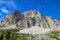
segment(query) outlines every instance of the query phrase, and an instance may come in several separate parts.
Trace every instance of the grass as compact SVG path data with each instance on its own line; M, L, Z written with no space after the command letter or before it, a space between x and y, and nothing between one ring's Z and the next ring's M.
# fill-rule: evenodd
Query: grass
M53 39L60 40L59 36L60 32L60 31L54 31L50 33L49 32L48 36Z
M32 35L26 34L16 33L19 31L16 29L12 29L10 30L0 30L0 40L28 40L28 37Z
M32 35L28 34L16 33L20 30L14 29L10 29L12 30L0 30L0 40L26 40L30 39L31 40L35 39ZM48 34L49 38L56 39L56 40L60 40L59 36L60 32L60 31L55 31L51 32ZM45 40L43 38L40 40ZM46 38L46 40L47 40L47 39Z

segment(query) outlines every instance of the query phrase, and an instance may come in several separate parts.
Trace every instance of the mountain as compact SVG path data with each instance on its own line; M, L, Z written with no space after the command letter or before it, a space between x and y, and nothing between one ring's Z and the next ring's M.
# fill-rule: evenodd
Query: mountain
M1 21L2 25L7 26L16 24L18 21L22 20L23 15L19 13L21 12L18 11L16 10L7 16Z
M25 18L27 22L27 26L29 27L33 26L37 26L45 28L55 28L60 26L60 22L57 21L51 17L47 16L43 16L42 14L35 10L31 11L28 11L24 13L24 18Z
M11 13L7 16L0 22L0 27L1 25L0 30L0 34L1 32L0 39L2 37L3 39L12 40L18 40L16 39L21 40L60 40L60 22L53 18L49 16L43 16L39 11L35 10L27 11L22 14L23 13L21 13L17 10L15 10L15 11ZM1 37L3 36L1 36L2 34L6 36ZM7 38L8 35L9 38ZM3 32L3 30L4 30L4 31ZM16 31L16 32L15 33L15 31Z
M33 11L28 11L24 13L24 17L22 25L26 28L28 28L32 26L38 26L44 28L56 28L60 26L60 22L57 21L51 17L47 16L43 16L42 14L35 10L31 10ZM19 21L18 25L20 23Z
M33 26L38 26L38 27L51 29L58 28L60 26L60 22L53 18L49 16L43 16L39 11L35 10L27 11L22 14L23 13L21 13L17 10L16 10L10 14L5 18L1 21L1 24L5 26L15 25L17 27L22 29L25 28L29 28Z

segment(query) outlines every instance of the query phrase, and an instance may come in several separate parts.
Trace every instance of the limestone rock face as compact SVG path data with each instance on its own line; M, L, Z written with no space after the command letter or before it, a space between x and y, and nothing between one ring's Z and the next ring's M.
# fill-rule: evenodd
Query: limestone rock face
M16 24L18 21L22 19L23 15L21 14L20 13L20 12L16 10L17 11L15 11L7 16L6 18L1 21L2 25L7 26Z
M28 28L33 26L37 26L43 28L53 28L51 29L58 28L60 26L60 22L59 22L51 17L47 16L43 16L42 14L35 10L30 10L32 11L27 11L23 13L25 14L21 14L19 11L15 11L9 15L2 21L0 22L5 26L7 26L13 24L11 25L15 25L19 28Z
M43 16L42 14L35 10L30 10L32 11L28 11L24 13L24 22L22 22L26 24L22 24L27 28L34 26L38 26L44 28L52 28L52 29L56 28L60 26L60 22L56 21L57 20L53 18L48 16Z

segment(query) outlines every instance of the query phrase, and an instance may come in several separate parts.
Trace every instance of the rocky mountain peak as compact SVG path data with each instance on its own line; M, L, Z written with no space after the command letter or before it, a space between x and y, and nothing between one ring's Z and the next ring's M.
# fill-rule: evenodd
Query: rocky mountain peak
M17 10L13 11L10 15L14 15L19 14L20 16L20 12Z
M8 25L15 24L21 19L23 18L23 15L17 10L16 10L10 14L3 20L2 21L3 26L4 25Z
M23 14L27 15L31 14L32 15L40 14L41 15L39 12L40 11L34 10L29 10L31 11L27 11Z
M22 28L28 28L34 26L36 26L44 28L56 28L60 26L60 23L53 18L49 16L43 16L39 11L33 10L24 12L24 14L21 14L19 11L15 10L15 11L7 16L2 22L3 25L9 25L14 24L12 25L16 24L17 27Z
M24 12L24 16L30 18L37 17L41 17L42 15L39 11L35 10L30 10L32 11L28 11Z

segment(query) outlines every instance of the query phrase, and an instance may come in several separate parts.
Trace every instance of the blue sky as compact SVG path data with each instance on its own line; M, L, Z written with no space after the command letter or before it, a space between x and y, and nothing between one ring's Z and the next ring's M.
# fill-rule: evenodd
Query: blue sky
M18 10L22 13L29 10L37 10L42 14L45 16L50 16L58 20L60 20L60 0L0 0L0 20L2 20L2 18L3 18L13 11L14 10Z

